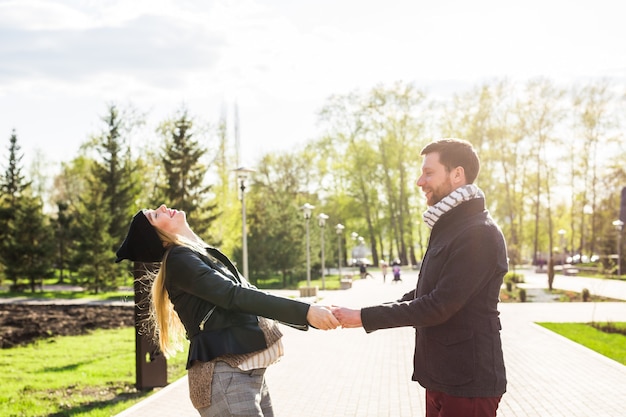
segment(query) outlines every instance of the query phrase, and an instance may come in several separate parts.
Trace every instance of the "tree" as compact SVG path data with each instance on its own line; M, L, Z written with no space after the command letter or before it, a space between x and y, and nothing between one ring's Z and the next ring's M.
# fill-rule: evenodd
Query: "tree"
M309 168L308 159L302 156L283 153L264 156L255 175L250 188L249 223L250 224L248 242L250 250L249 254L251 277L269 275L276 271L281 272L284 286L288 285L290 279L298 272L303 271L305 253L304 246L304 222L300 208L311 196L303 190ZM318 203L314 200L308 203Z
M206 184L206 177L210 163L203 160L207 152L207 148L202 146L194 137L194 122L189 116L187 110L183 109L177 118L163 123L160 129L161 133L165 138L165 145L162 157L162 161L164 170L165 184L159 187L168 205L186 212L190 226L202 237L216 245L220 244L214 239L207 239L210 225L218 217L215 212L217 205L209 200L211 185Z
M548 156L558 154L557 150L560 144L555 134L556 126L564 117L564 108L562 100L564 94L563 90L555 87L552 82L546 79L539 78L529 81L526 86L524 99L520 100L518 110L519 130L525 135L526 145L529 150L528 159L532 165L527 173L534 178L528 189L533 202L534 220L533 239L533 256L536 257L539 252L541 234L548 236L548 252L552 257L554 227L553 222L553 189L557 187L556 181L558 177L555 172L556 168ZM541 227L543 223L547 223L547 229L542 232ZM563 169L566 164L560 164L558 168Z
M419 170L414 164L419 158L420 149L423 144L424 122L421 115L426 114L424 106L426 96L413 85L398 82L389 88L377 87L370 92L367 107L368 134L375 146L377 156L376 160L381 179L380 186L377 192L379 196L374 202L378 213L374 221L375 225L369 225L370 235L376 230L384 230L388 222L399 257L403 263L417 264L418 260L415 251L416 243L421 244L420 240L414 238L414 229L421 229L421 221L415 222L417 208L410 197L409 187L415 182L410 179L417 179ZM377 251L373 247L372 251L374 263L378 263Z
M36 286L42 284L43 278L51 275L52 263L52 259L54 259L54 245L52 229L49 223L48 217L43 215L43 205L40 197L25 196L20 199L20 203L16 209L16 240L17 246L13 249L18 252L21 265L19 266L25 278L27 278L32 292L35 292Z
M114 260L114 254L111 249L117 242L110 236L109 229L112 216L108 209L110 197L106 195L106 186L94 177L87 177L88 191L81 196L77 212L79 234L80 238L76 253L79 259L80 266L79 271L82 275L82 284L96 293L103 289L111 289L116 287L117 269Z
M72 220L68 211L68 204L60 201L57 204L57 212L56 225L54 239L57 244L57 259L56 266L59 271L59 277L58 284L64 284L65 272L69 263L68 252L68 248L70 245L70 226Z
M95 180L105 185L104 193L108 197L107 201L110 220L107 231L113 240L114 245L118 245L123 239L127 231L128 219L135 213L137 196L141 191L141 184L133 174L135 170L135 164L131 157L130 152L128 135L132 134L133 128L141 123L140 119L135 119L127 112L122 112L114 105L110 105L106 115L102 119L107 126L101 134L93 138L93 142L99 157L92 166L93 173ZM112 246L112 250L117 248Z
M616 115L612 108L612 103L616 100L607 81L591 83L573 91L574 128L578 135L577 146L570 147L572 164L571 169L571 181L570 186L572 190L570 203L571 219L570 227L572 232L570 238L572 249L576 243L579 253L595 254L596 250L597 233L599 229L598 200L603 197L599 189L601 164L606 159L607 151L615 140L610 133L617 125ZM579 242L575 243L575 233L578 234Z
M64 282L64 270L68 271L70 276L79 270L83 260L78 252L79 244L87 234L81 228L79 221L79 210L83 203L84 196L90 192L90 184L88 179L93 176L93 160L84 156L80 156L61 165L61 173L54 177L51 198L57 208L56 212L52 215L55 219L55 239L57 246L55 263L59 271L59 281Z
M379 86L364 94L354 92L341 96L332 96L320 114L320 121L324 124L327 148L322 156L335 159L333 174L341 178L341 189L352 201L346 215L346 221L354 218L350 227L366 237L370 245L374 264L379 262L379 252L383 257L388 244L388 256L396 252L403 263L417 263L417 257L414 251L416 244L421 244L421 239L414 237L414 230L420 230L419 222L415 222L417 206L409 191L412 178L417 178L418 169L414 161L418 159L424 123L420 115L424 113L425 95L411 84L397 83L390 87Z
M2 261L4 268L5 275L17 286L19 279L28 278L31 290L35 292L35 287L51 269L51 236L46 216L44 216L41 198L31 196L30 185L21 173L23 168L21 162L23 156L20 152L20 148L15 130L13 130L10 140L8 165L1 184L2 196L0 217L2 234L0 242Z
M512 263L519 262L524 243L522 233L524 222L524 197L527 185L525 173L528 169L528 160L524 133L519 129L514 129L517 122L515 85L505 80L501 80L492 84L485 84L475 88L464 94L455 95L454 99L444 110L442 121L443 137L459 137L467 140L473 144L477 151L481 160L481 171L476 183L485 193L488 199L488 207L498 221L506 237L508 253Z
M213 237L216 242L220 242L220 248L223 252L231 255L241 248L241 219L241 204L238 200L239 186L236 174L232 171L235 167L235 158L230 151L228 144L227 125L225 116L222 116L217 128L217 143L216 156L213 165L216 181L211 190L215 197L215 201L219 203L214 213L216 217L219 216L219 221L211 222L209 235ZM249 184L246 180L246 189Z

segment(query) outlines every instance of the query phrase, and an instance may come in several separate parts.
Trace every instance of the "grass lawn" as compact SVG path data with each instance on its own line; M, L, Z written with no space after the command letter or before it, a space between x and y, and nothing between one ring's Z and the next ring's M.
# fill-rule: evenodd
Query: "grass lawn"
M4 298L23 297L27 298L52 300L59 299L71 300L78 299L87 299L107 301L127 301L134 302L134 291L125 291L103 292L97 294L85 291L71 291L59 290L49 291L51 290L42 291L38 290L33 293L29 290L24 292L20 292L0 291L0 297Z
M0 386L0 416L108 417L117 414L138 401L150 395L152 391L136 391L135 386L135 344L134 327L112 330L96 330L90 335L60 337L43 340L27 346L0 350L0 372L2 379ZM182 352L168 361L168 382L172 382L185 374L186 352Z
M538 324L565 337L593 350L626 366L626 335L618 333L609 333L601 331L595 328L591 324L581 323L561 323L543 322ZM626 329L626 322L610 322L611 326L622 330ZM601 325L607 323L597 323Z
M258 279L256 285L258 288L267 290L276 289L283 289L282 278L277 276L264 279ZM341 286L340 280L338 275L326 275L324 282L324 286L326 290L339 290ZM311 286L317 286L320 290L323 287L321 278L312 278L310 282ZM297 285L288 286L287 289L291 289L293 290L307 286L307 280L300 280ZM354 277L358 279L358 274Z

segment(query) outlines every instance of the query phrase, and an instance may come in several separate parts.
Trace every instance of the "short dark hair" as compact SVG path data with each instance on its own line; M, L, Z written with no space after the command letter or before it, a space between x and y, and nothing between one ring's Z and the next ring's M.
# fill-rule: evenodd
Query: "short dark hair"
M471 143L463 139L451 138L445 138L431 142L422 149L421 155L426 155L434 152L439 153L439 160L441 164L445 166L448 172L459 166L463 167L467 183L470 184L474 182L477 177L480 170L480 162L477 154Z

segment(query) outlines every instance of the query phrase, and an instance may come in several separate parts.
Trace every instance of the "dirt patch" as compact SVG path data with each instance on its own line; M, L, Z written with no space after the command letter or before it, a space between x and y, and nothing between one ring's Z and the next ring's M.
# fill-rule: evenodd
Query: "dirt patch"
M15 304L0 304L0 348L8 348L31 343L36 340L57 336L76 335L84 334L91 330L98 329L109 329L134 326L134 305L122 306L94 305L37 305Z

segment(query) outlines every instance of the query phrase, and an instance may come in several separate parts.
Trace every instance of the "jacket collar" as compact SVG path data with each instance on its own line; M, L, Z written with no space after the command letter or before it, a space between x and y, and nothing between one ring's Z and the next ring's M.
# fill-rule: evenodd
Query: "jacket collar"
M221 262L231 273L234 277L239 283L244 283L237 269L228 258L227 256L217 249L213 247L207 246L206 249L207 253Z
M476 198L462 203L443 214L435 224L433 227L431 235L435 232L450 225L454 225L460 222L466 221L468 217L481 213L485 210L485 198Z

